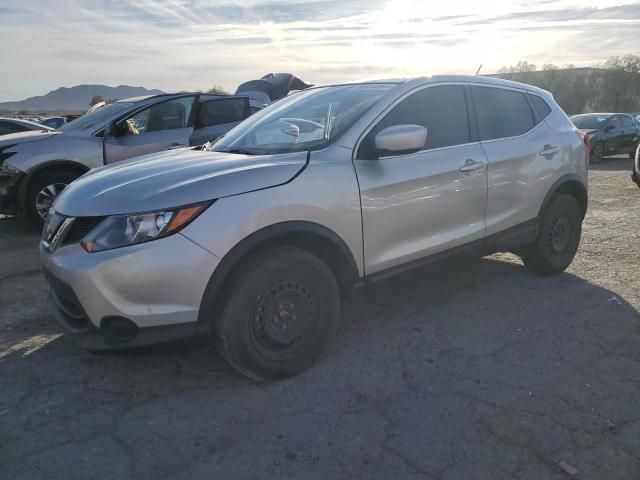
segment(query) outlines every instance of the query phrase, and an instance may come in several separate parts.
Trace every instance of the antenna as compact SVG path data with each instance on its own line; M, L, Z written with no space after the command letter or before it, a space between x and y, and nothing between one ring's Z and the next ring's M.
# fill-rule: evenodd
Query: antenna
M479 66L475 75L478 76L482 68L483 64L479 64L481 65Z

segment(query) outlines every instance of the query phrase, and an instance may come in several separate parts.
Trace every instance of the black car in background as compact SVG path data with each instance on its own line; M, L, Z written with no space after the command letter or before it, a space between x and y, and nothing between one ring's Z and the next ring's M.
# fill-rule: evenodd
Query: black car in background
M604 156L623 154L627 154L633 157L640 141L640 126L634 118L627 114L602 113L576 115L570 118L578 129L587 133L590 141L590 163L599 163Z

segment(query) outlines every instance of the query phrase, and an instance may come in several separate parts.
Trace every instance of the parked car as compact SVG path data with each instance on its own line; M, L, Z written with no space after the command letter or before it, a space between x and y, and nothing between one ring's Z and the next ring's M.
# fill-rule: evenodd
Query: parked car
M291 376L309 367L321 355L338 326L341 299L350 289L458 253L482 255L497 251L517 251L528 268L541 274L558 274L571 263L580 241L582 223L587 207L587 156L582 137L548 92L530 86L488 77L438 76L404 81L382 81L313 88L293 94L265 108L220 138L208 151L167 151L95 170L74 182L57 198L43 233L40 251L45 274L51 286L51 305L55 319L83 345L93 350L130 347L194 335L212 335L223 357L241 372L257 380Z
M631 176L633 181L640 187L640 144L636 149L636 151L634 157L633 156L634 161L632 165L632 172Z
M604 156L623 154L633 155L640 141L640 127L632 116L625 114L599 113L572 116L571 120L576 127L588 135L590 146L590 164L600 163Z
M41 121L42 124L49 127L53 129L57 129L66 124L80 117L80 115L66 115L62 116L58 116L50 117L46 118Z
M245 95L251 98L252 114L268 105L273 102L284 98L292 92L307 89L313 85L306 83L299 78L289 73L270 73L257 80L253 80L245 82L239 85L236 91L236 95Z
M120 161L132 157L177 147L201 145L224 134L250 114L248 98L243 96L223 96L193 93L141 97L118 101L102 107L52 131L28 132L0 137L0 214L26 214L34 223L42 225L55 198L69 183L92 168Z
M9 118L0 117L0 136L15 133L30 131L46 131L51 130L51 128L28 120Z

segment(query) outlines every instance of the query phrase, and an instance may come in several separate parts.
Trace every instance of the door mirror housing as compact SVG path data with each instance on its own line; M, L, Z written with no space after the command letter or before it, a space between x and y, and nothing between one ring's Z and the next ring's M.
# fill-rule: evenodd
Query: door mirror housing
M428 132L427 128L423 126L410 124L392 126L385 128L376 134L375 139L375 147L379 157L389 153L410 153L422 149L426 144Z

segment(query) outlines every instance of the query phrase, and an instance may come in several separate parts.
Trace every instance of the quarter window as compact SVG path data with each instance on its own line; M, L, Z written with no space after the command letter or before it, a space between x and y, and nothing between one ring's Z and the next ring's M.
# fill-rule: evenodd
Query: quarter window
M535 125L533 113L524 93L516 91L498 88L473 86L472 90L478 124L479 135L481 140L488 140L518 136L530 131Z
M367 136L362 145L359 158L373 158L375 147L375 135L386 127L405 124L412 124L426 127L428 132L425 150L446 147L463 144L470 142L470 133L466 102L463 86L455 85L445 85L426 88L410 95L394 107L376 126Z
M551 113L552 109L543 98L537 95L530 94L529 96L540 119L544 119Z

